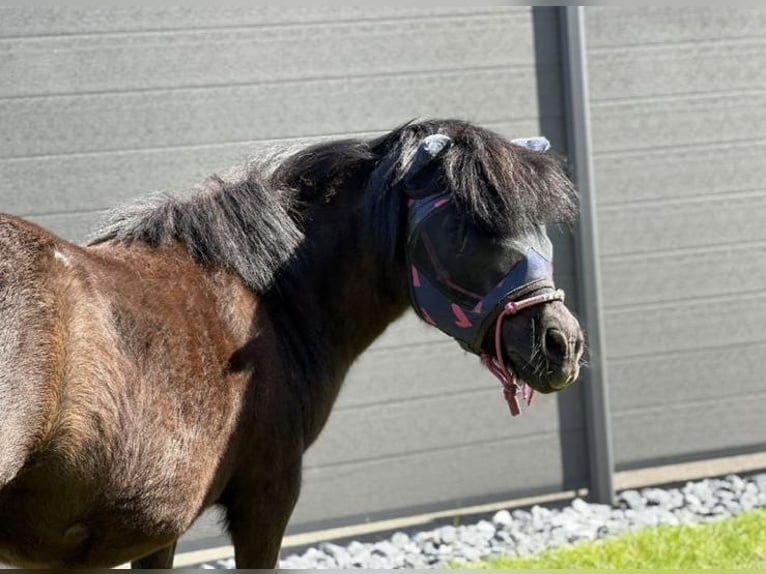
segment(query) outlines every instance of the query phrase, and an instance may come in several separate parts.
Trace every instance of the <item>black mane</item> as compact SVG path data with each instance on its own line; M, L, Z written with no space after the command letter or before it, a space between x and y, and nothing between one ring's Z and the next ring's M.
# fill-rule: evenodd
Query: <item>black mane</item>
M197 261L204 265L220 265L239 274L248 286L258 292L267 288L273 280L275 270L281 267L304 239L295 217L290 214L293 202L291 193L272 192L256 169L241 181L229 182L217 177L211 178L200 192L186 196L162 194L114 210L109 214L106 222L91 238L90 245L106 242L143 243L154 247L173 242L185 244Z
M199 192L186 196L162 195L112 211L104 226L91 238L91 244L113 241L158 246L175 241L183 243L201 264L220 265L237 273L255 292L263 292L272 286L277 272L290 260L304 240L303 217L316 202L331 203L337 194L366 192L370 225L380 246L394 258L401 249L401 230L406 202L397 188L423 137L440 132L454 140L452 146L440 160L438 186L450 190L457 203L474 222L494 234L510 236L542 224L569 220L575 215L575 193L556 157L517 146L493 132L459 120L435 120L407 123L388 134L371 140L353 139L316 144L291 153L254 162L244 177L231 181L213 176Z

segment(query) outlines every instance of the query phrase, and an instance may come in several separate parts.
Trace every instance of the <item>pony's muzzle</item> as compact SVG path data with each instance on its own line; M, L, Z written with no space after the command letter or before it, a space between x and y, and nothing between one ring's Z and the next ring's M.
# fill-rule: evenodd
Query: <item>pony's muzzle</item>
M584 344L584 336L578 321L561 301L552 301L544 304L526 309L515 316L506 318L503 328L503 337L506 354L515 373L538 391L547 393L559 391L573 384L579 376Z

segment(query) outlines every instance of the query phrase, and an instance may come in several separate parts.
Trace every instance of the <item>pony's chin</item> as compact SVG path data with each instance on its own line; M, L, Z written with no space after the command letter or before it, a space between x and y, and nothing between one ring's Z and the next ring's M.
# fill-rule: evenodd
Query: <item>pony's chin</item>
M543 377L535 373L527 361L516 353L509 352L506 361L506 365L509 371L515 376L519 383L526 383L533 390L542 394L550 394L558 392L570 386L577 379L579 372L579 367L574 372L566 374L557 370L553 372L550 371Z

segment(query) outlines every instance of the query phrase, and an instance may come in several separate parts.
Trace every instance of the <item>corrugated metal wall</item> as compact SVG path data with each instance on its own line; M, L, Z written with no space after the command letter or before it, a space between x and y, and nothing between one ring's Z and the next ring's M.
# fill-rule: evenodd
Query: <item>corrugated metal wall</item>
M263 146L354 134L378 133L416 116L460 116L514 137L544 133L563 154L567 138L557 8L218 9L148 9L0 8L0 210L27 216L72 240L83 240L104 208L156 190L186 190L214 171L238 165ZM599 226L615 458L619 469L757 448L766 442L766 427L758 421L763 393L759 367L766 345L760 327L766 318L765 170L766 8L588 8L586 13ZM496 382L454 343L408 316L389 330L354 367L323 436L307 456L305 488L291 525L293 531L586 486L588 469L581 387L539 401L523 418L510 419ZM574 244L568 232L555 233L557 279L575 306L578 298ZM220 532L209 514L185 539L184 548L207 543Z
M762 449L766 443L766 425L763 420L766 305L766 13L765 8L699 6L695 7L587 8L586 15L602 275L615 463L620 470L719 454Z

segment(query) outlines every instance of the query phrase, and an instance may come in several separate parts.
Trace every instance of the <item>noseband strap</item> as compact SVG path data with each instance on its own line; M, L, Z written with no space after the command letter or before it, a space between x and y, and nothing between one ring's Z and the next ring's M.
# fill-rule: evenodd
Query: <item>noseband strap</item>
M501 382L505 399L513 416L518 416L521 412L519 400L519 394L528 406L532 403L534 391L526 382L519 383L514 375L508 369L502 353L502 330L503 322L506 317L514 315L526 308L550 302L564 300L564 293L561 289L548 292L520 300L507 302L496 320L494 337L495 349L495 358L486 353L481 353L481 361Z

